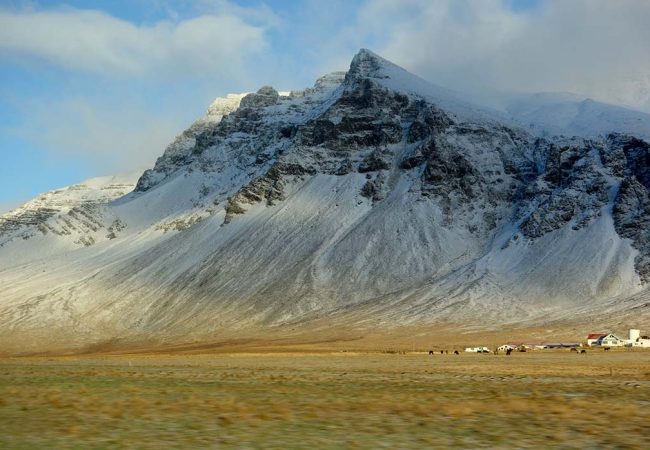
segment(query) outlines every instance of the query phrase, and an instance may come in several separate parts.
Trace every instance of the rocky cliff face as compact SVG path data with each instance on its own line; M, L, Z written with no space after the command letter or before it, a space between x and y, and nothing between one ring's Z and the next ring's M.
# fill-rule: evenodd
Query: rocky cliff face
M111 202L79 203L65 214L85 240L50 236L63 219L47 209L30 208L22 223L5 215L1 222L0 281L9 288L0 295L0 330L30 333L47 323L77 342L116 336L203 336L220 329L278 325L326 317L380 324L438 320L489 323L528 321L539 323L566 317L634 309L644 304L650 271L650 198L649 145L641 139L618 134L592 139L578 137L542 139L491 118L489 114L454 98L365 49L355 55L348 72L325 75L311 89L281 94L270 87L216 101L205 116L174 140L154 166L141 176L134 191ZM60 248L67 252L50 251L47 260L39 259L38 248ZM16 265L10 256L24 248L32 250ZM27 273L35 274L30 284L18 281ZM15 230L29 230L20 240Z

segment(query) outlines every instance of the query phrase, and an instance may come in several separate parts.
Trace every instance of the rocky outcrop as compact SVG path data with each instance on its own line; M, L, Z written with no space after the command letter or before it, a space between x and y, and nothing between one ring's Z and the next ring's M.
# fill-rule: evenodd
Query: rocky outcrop
M255 93L248 94L241 99L240 108L260 108L278 104L279 94L272 86L264 86Z
M138 180L135 188L135 192L146 192L180 167L193 163L201 153L215 141L210 137L215 134L217 126L223 118L238 110L244 98L251 97L248 102L255 102L254 98L265 98L269 96L274 97L266 88L262 88L263 93L259 95L255 94L229 94L223 98L218 98L208 107L207 114L193 123L190 127L177 136L174 140L165 150L163 154L157 161L153 169L146 170Z
M391 163L390 158L391 154L387 151L382 151L377 149L374 150L365 157L360 164L358 169L359 173L374 172L384 170L391 168Z
M384 186L385 180L385 176L381 173L379 173L374 176L370 176L368 180L363 186L360 193L362 196L367 198L373 201L373 203L381 200L385 197Z
M230 223L234 215L243 214L246 212L246 205L251 205L255 203L263 203L267 206L272 206L285 199L284 186L287 178L294 180L306 175L314 175L316 170L309 167L304 167L298 164L283 163L279 162L273 165L264 175L255 179L245 186L240 189L236 194L229 198L225 210L226 214L223 223L226 224Z
M15 239L19 238L27 240L36 235L78 236L77 243L87 246L95 242L96 238L91 238L85 235L97 233L106 226L103 215L103 207L112 201L127 194L135 188L129 177L122 179L115 177L104 177L91 180L87 182L48 192L12 211L0 217L0 246ZM119 227L112 230L119 234Z
M650 196L647 188L637 180L633 178L625 178L621 184L614 208L613 213L617 233L622 237L631 240L634 246L639 252L635 259L635 267L644 282L648 282L650 278Z
M611 134L607 140L609 152L604 152L607 161L612 167L612 172L622 178L613 209L613 214L616 231L620 236L631 240L632 244L639 252L635 259L635 266L643 281L648 282L650 277L650 144L634 137L617 134Z
M525 187L526 199L523 207L532 212L521 223L520 228L525 236L534 239L569 224L576 230L582 228L601 214L601 210L609 202L608 191L611 186L606 173L598 169L602 166L601 154L594 147L598 143L578 141L570 145L561 145L551 144L547 149L542 161L544 170Z

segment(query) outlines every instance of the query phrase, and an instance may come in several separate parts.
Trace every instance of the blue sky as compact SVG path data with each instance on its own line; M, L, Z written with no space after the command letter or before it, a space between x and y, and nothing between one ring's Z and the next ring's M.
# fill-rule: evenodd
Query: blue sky
M472 91L570 91L612 102L650 110L650 2L639 0L608 1L604 0L355 0L301 1L277 0L172 0L52 1L0 0L0 212L41 192L95 176L123 172L151 165L166 143L201 114L215 97L232 92L252 91L268 83L280 89L303 88L328 71L345 69L354 53L361 47L368 47L429 80L451 88Z

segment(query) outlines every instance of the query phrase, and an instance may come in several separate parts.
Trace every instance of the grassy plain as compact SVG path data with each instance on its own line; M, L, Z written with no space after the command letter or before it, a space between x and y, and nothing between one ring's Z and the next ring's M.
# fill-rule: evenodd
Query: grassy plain
M505 355L405 353L286 350L230 353L223 349L218 353L184 353L96 354L80 356L0 358L0 448L14 449L51 448L313 448L617 448L650 449L650 351L589 351L584 355L560 351L542 351Z

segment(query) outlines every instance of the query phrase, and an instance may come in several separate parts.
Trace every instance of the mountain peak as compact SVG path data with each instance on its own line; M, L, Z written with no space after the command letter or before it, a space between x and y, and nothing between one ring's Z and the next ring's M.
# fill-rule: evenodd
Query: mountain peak
M378 55L370 50L363 48L362 47L352 59L347 79L372 78L390 78L385 69L389 67L399 67Z
M366 48L361 48L354 57L353 59L356 58L364 58L387 61L385 59L380 56L376 53Z

